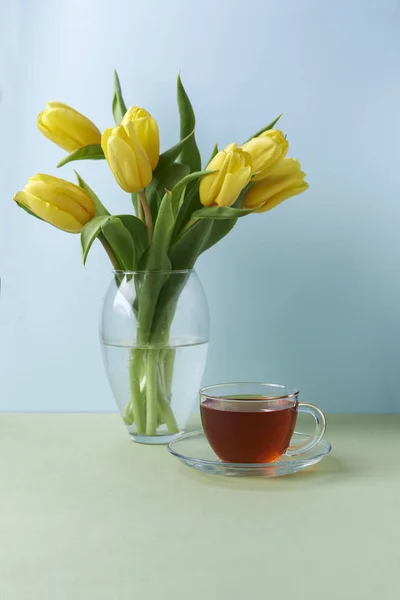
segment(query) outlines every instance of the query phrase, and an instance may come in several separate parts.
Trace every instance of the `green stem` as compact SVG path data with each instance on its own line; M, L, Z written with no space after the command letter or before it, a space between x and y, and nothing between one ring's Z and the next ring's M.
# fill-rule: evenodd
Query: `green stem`
M146 359L146 435L156 435L157 423L157 394L158 372L158 358L159 354L158 350L148 349Z
M163 417L169 433L173 434L179 432L179 428L170 404L170 393L172 382L165 379L165 365L163 362L165 354L169 349L160 352L159 371L159 402Z
M142 203L139 199L137 203L138 208L137 215L139 219L143 221L144 220L144 216Z
M137 433L145 433L145 419L144 404L142 399L142 395L140 387L141 377L141 367L143 360L142 350L137 348L132 348L129 360L130 392L130 402L127 408L131 408L131 413L133 409L133 416L135 423Z
M164 351L165 352L164 365L164 374L165 386L167 397L170 401L171 398L172 388L173 373L175 358L175 348L169 348Z
M134 417L132 404L131 399L126 406L122 417L126 425L131 426L134 422Z
M173 282L166 274L149 272L143 276L138 295L137 324L136 349L146 353L143 362L145 371L140 373L139 382L144 381L139 398L146 425L145 430L147 435L156 435L158 425L165 423L170 434L180 432L171 407L171 395L175 350L167 347L169 339L169 331L175 312L178 299L187 279L186 275ZM133 366L133 373L132 391L137 394L137 385L135 381L138 372ZM132 393L130 404L134 415L139 411L133 405L133 401L136 396ZM138 362L138 356L134 357L134 363Z
M153 235L153 223L150 206L149 206L144 190L140 190L142 191L137 192L138 203L140 203L144 212L145 220L148 231L149 244L151 243Z
M179 428L172 409L169 403L164 400L162 396L160 398L160 404L164 420L170 434L174 434L179 433Z
M120 268L119 264L115 256L115 255L103 234L101 232L98 237L102 244L113 266L115 270L119 270Z

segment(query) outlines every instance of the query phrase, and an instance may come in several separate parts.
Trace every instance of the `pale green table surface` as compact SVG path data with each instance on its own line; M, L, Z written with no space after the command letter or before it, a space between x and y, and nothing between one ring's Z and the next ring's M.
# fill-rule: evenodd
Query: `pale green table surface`
M400 416L329 416L327 438L333 444L333 453L316 467L293 476L268 480L227 478L204 475L183 466L162 447L139 446L129 440L118 415L1 414L0 421L0 600L148 600L159 599L222 600L236 599L303 600L327 599L398 600L400 596Z

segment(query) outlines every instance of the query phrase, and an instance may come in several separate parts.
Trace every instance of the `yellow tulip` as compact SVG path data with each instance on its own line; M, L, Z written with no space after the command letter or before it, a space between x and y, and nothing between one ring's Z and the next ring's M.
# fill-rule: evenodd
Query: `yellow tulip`
M254 138L242 145L242 149L251 155L253 162L253 181L257 181L264 178L286 154L288 150L288 143L283 133L279 130L269 130Z
M214 172L202 178L199 190L201 203L205 206L232 206L245 186L249 183L252 171L252 161L249 154L245 152L234 143L229 145L223 150L217 153L215 157L211 160L206 169Z
M152 179L152 168L148 157L138 138L134 124L130 120L124 126L122 125L112 128L107 129L102 133L101 145L110 168L117 182L121 188L128 192L137 192L144 189L148 185Z
M243 200L243 207L248 208L261 207L254 212L264 212L273 208L288 198L301 193L310 186L304 181L305 173L301 171L301 167L298 160L284 157L270 173L267 177L260 181L256 181L246 194Z
M58 228L71 233L79 233L84 225L95 216L95 205L88 193L78 186L57 177L43 174L37 174L29 179L23 190L15 194L13 199L19 204L23 206L40 218Z
M68 152L71 152L89 144L100 144L101 136L100 132L93 122L69 106L58 102L47 102L45 110L38 115L37 126L42 133L49 139Z
M158 163L160 150L159 133L157 122L145 109L132 106L127 110L121 123L125 128L129 122L133 123L138 140L146 152L152 168L154 170Z

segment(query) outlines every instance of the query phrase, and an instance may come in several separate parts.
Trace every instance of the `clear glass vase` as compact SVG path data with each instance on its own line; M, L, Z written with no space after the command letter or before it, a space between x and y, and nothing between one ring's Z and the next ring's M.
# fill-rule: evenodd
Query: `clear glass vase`
M132 439L138 442L153 444L167 443L175 436L184 431L197 397L206 363L209 337L209 313L205 293L194 270L179 271L139 271L135 272L115 271L104 301L100 325L100 335L104 362L109 382L122 417Z

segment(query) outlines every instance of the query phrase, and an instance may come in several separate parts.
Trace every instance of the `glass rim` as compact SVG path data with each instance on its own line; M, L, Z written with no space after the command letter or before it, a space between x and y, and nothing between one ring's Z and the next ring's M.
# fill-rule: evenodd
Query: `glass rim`
M238 398L234 398L224 395L217 395L207 392L210 390L227 387L242 386L256 386L272 388L281 390L286 390L286 392L272 396L266 396L259 398L252 398L251 401L257 403L286 399L292 399L297 400L300 390L296 388L291 388L282 384L259 382L230 382L228 383L215 384L206 386L200 389L200 396L206 398L223 402L238 403L248 402L248 399Z
M115 269L111 272L116 275L133 275L150 274L161 275L188 274L192 273L196 270L192 269L164 270L148 270L144 269L140 270L129 270Z

